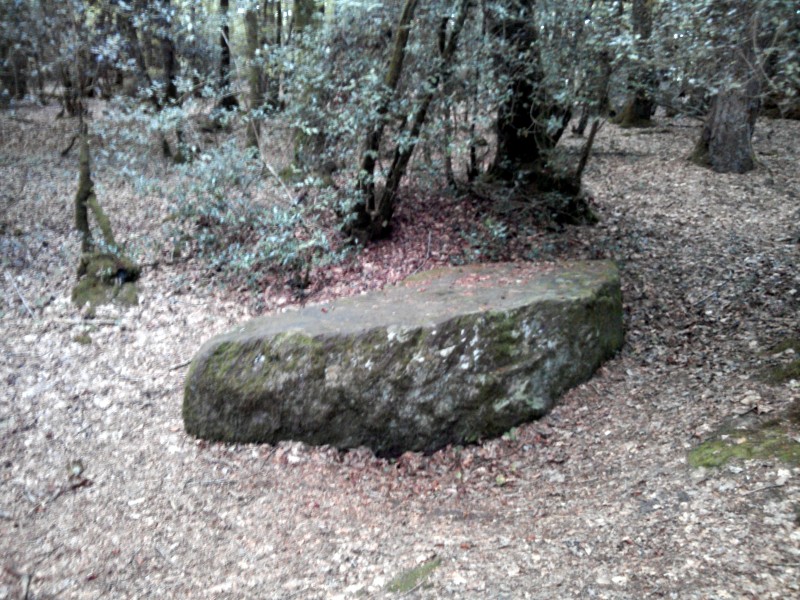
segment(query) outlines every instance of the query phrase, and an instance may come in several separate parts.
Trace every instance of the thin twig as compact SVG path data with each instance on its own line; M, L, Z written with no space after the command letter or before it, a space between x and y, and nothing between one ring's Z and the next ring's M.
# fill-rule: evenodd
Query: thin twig
M71 492L83 487L88 487L93 484L92 480L84 477L74 478L71 477L69 483L61 486L48 498L42 502L37 502L37 505L30 511L29 516L40 510L43 510L51 503L67 492Z
M183 488L185 491L189 486L196 485L202 486L221 485L229 485L237 483L237 480L233 479L213 479L205 480L189 479L184 483Z
M189 365L192 361L192 359L190 359L174 365L168 367L169 372L170 371L177 370L184 367Z
M424 267L430 257L431 251L431 246L432 232L429 230L428 235L426 255L422 262L420 264L411 274L412 275L416 274L419 271Z
M35 319L35 316L15 282L10 274L6 270L4 273L6 281L8 281L12 286L32 319Z
M743 496L752 494L767 490L780 488L784 486L781 484L774 484L739 493Z
M111 326L119 324L116 320L100 319L89 319L85 320L81 319L54 319L50 322L61 324L77 326L80 325L106 325Z
M73 147L75 143L78 138L78 134L74 135L72 139L66 148L60 152L61 157L66 157Z
M21 600L28 600L30 592L30 589L33 578L33 573L28 574L24 574L22 578L23 586L23 590L21 596Z

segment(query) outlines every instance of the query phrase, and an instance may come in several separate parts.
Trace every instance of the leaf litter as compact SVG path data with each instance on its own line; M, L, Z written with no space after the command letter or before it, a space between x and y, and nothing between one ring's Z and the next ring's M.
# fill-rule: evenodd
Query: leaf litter
M410 452L393 461L378 459L365 448L344 452L289 442L273 446L212 444L184 435L180 411L185 364L204 340L253 315L240 293L216 288L203 279L195 262L163 263L142 274L139 307L101 307L92 321L68 303L80 242L71 231L75 157L59 158L58 136L25 131L24 124L4 120L0 176L4 209L0 245L3 255L0 390L0 598L174 597L179 598L726 598L785 598L800 594L800 469L773 456L730 461L718 468L691 468L686 456L735 415L780 421L800 395L798 381L766 382L762 372L797 357L769 350L799 336L800 122L759 120L755 140L759 169L744 176L713 174L685 162L699 129L695 123L664 119L660 136L603 127L585 177L601 224L555 231L509 228L501 259L614 258L621 267L626 323L626 347L590 381L569 392L549 416L474 446L447 448L428 457ZM407 187L392 239L371 246L351 262L317 271L309 302L381 287L471 252L467 232L488 210L477 201L436 194L421 184ZM125 190L105 187L102 200L124 240L158 227L157 211ZM782 431L799 441L798 420L782 420ZM425 573L406 588L393 585L408 573ZM265 304L277 308L280 290L271 290ZM41 122L52 128L64 127L45 113Z

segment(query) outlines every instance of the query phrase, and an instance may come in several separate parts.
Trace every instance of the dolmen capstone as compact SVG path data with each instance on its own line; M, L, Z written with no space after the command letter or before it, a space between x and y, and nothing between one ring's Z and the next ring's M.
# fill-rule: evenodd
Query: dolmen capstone
M623 341L622 306L618 270L611 261L595 261L540 265L492 264L438 269L414 275L401 284L377 292L254 319L205 343L192 362L185 386L183 417L187 432L200 438L230 442L275 442L288 439L343 448L367 446L380 456L395 456L409 450L430 452L450 444L463 444L498 435L546 413L566 390L588 379L600 364L620 348Z

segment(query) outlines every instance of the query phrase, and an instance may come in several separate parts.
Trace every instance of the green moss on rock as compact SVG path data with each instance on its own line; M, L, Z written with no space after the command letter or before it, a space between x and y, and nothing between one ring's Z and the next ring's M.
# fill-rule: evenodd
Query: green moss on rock
M78 269L79 280L72 291L71 298L73 303L81 308L88 304L92 309L102 304L115 303L124 306L135 306L138 302L138 293L135 283L139 278L141 270L137 264L126 257L110 253L94 252L82 255Z

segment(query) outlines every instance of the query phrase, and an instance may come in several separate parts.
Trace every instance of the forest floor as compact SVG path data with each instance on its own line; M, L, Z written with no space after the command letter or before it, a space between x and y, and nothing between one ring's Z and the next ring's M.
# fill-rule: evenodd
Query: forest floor
M761 167L746 175L717 175L686 162L700 123L666 119L647 130L601 129L585 178L601 220L597 226L538 232L525 242L545 259L610 257L620 264L625 306L626 346L592 380L568 393L550 415L499 438L473 446L385 461L362 449L345 452L299 444L223 445L194 440L183 432L181 406L185 365L203 341L251 315L238 293L206 284L193 260L144 269L137 308L102 308L91 321L68 301L80 250L71 214L78 158L58 155L69 141L68 127L53 119L55 112L39 109L0 121L0 246L3 272L0 289L0 598L101 598L758 598L800 597L800 381L767 382L765 372L798 359L800 316L800 122L761 120L754 140ZM371 247L345 269L333 270L310 301L391 283L415 269L446 263L461 242L458 230L474 206L427 189L407 190L394 238ZM97 172L98 193L123 241L159 227L160 198L136 199L131 190L109 187ZM711 467L720 454L700 455L706 466L689 465L689 452L706 441L718 452L752 456Z

